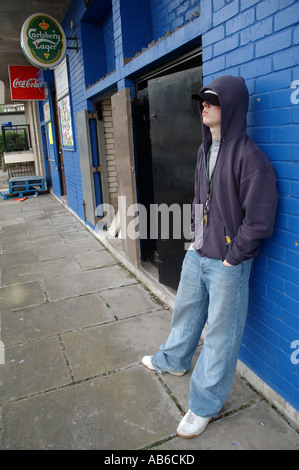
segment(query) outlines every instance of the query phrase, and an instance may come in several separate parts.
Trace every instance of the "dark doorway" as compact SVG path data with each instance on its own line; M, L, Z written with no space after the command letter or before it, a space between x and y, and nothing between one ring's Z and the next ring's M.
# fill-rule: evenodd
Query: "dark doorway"
M194 175L198 148L201 142L201 128L198 107L191 97L192 92L200 89L202 80L201 66L189 69L147 80L146 86L138 92L138 100L135 108L136 118L136 126L138 173L138 184L140 203L146 206L148 215L147 238L141 240L141 250L143 259L157 266L159 281L166 286L177 290L182 263L185 253L185 241L183 231L183 211L184 205L191 205L194 197ZM167 213L169 229L168 234L163 233L162 221L159 214L159 220L156 239L149 238L153 230L153 219L149 218L150 208L152 204L160 205L165 203L168 208L174 204L180 207L181 237L177 238L178 228L173 222L172 212Z
M152 156L150 133L150 125L149 104L148 87L147 87L138 92L138 98L135 102L135 126L136 134L137 156L137 175L138 199L146 208L147 219L146 222L146 238L141 238L141 253L142 261L147 261L157 266L157 258L156 254L157 250L157 240L150 238L150 205L155 203L154 194L153 179Z
M48 189L52 187L52 182L51 169L49 157L48 147L46 131L46 127L44 125L41 127L41 131L43 150L44 154L45 170L47 185Z
M60 179L61 191L61 195L65 197L67 192L66 189L65 174L63 157L62 142L60 125L59 112L58 107L56 99L56 92L53 92L52 96L53 110L54 118L55 130L57 141L57 145L58 159Z

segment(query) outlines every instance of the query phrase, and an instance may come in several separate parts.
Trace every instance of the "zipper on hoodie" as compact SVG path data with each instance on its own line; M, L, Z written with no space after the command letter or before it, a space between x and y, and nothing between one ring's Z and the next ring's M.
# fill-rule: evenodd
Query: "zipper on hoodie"
M208 184L208 190L206 198L206 200L203 212L205 225L207 226L208 224L208 216L210 208L210 202L212 194L212 183L215 170L218 161L222 140L221 138L220 140L219 147L217 157L211 176L209 177L208 165L207 158L207 154L206 145L205 148L205 157L204 161L205 169L205 173Z

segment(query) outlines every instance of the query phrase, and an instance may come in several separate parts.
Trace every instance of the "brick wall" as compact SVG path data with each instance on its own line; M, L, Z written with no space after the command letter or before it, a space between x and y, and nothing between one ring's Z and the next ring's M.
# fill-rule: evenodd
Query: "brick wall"
M104 18L102 22L102 28L104 40L104 44L106 57L106 69L107 75L115 70L115 65L114 42L114 36L113 23L112 8Z
M103 31L99 24L94 24L81 22L81 29L82 41L84 68L85 85L88 87L95 83L100 78L105 76L107 72L106 55ZM95 51L97 52L95 61Z
M42 148L41 134L38 130L40 125L39 119L38 106L38 101L29 101L25 103L26 115L26 122L29 123L30 127L31 144L34 152L35 158L34 167L35 165L35 175L45 175L43 155Z
M152 16L153 40L155 41L185 24L190 20L199 15L200 8L200 0L191 0L187 1L181 0L175 0L171 1L167 0L150 0Z
M200 10L200 0L141 0L114 0L114 24L116 51L116 55L123 56L125 63L151 44L168 35L193 19L199 16Z
M106 158L107 176L109 196L109 203L113 206L115 213L117 213L118 207L117 177L116 170L115 152L114 139L114 134L112 113L111 100L107 99L102 102L102 108L103 122L104 132L105 146Z
M141 1L137 0L120 0L121 28L121 37L124 59L132 58L152 41L153 38L152 33L152 28L150 0L145 0Z
M82 45L82 31L78 24L74 31L70 27L70 21L67 21L64 29L67 37L72 37L77 34L79 47L79 51L72 50L68 50L69 77L69 86L71 102L72 120L74 136L74 151L63 151L67 196L67 205L84 221L83 196L79 153L78 138L76 127L76 113L83 109L87 109L87 104L84 96L85 86L85 78L84 61ZM73 46L74 42L70 41L68 45ZM70 20L76 17L70 14Z
M272 239L263 243L261 253L255 262L251 280L251 290L249 314L240 355L241 359L277 392L298 409L299 381L299 365L292 363L292 342L299 339L299 168L298 138L299 134L298 104L292 103L291 96L294 91L291 87L292 81L299 79L298 58L298 31L299 3L292 0L261 0L213 0L213 29L202 36L204 84L217 76L227 74L240 75L245 78L250 94L250 105L248 117L248 132L268 156L277 172L280 198L275 231Z

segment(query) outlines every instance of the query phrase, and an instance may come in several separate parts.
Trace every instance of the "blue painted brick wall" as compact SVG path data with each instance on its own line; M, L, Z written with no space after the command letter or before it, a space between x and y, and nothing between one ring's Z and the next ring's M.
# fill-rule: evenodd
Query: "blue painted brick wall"
M105 45L103 31L100 25L96 24L81 22L82 48L83 49L82 54L84 62L84 69L85 83L86 87L90 86L96 82L100 77L104 77L107 73L107 69ZM96 54L96 60L94 59Z
M298 154L299 118L298 103L292 103L291 96L297 90L291 87L293 80L299 80L298 58L298 29L299 3L292 0L278 1L258 0L213 0L213 29L202 35L204 84L219 76L225 74L240 75L245 78L250 94L250 104L248 118L248 133L267 154L277 172L280 197L275 229L272 239L263 242L260 256L255 261L250 283L251 288L248 320L246 326L241 349L240 358L280 395L299 410L299 365L291 362L292 342L299 339L299 171Z
M77 34L79 49L77 53L75 50L68 50L69 78L69 86L71 106L75 151L64 151L63 153L67 194L67 202L69 207L84 221L83 200L83 195L79 154L78 145L78 138L76 130L76 113L81 110L87 108L87 104L84 96L85 90L85 75L83 50L82 32L79 26L79 19L82 15L82 5L77 1L72 3L79 8L69 12L65 19L64 29L67 37L73 37L74 31L70 29L70 19L74 20L76 25L75 33ZM73 46L73 44L70 40L68 45Z
M147 47L153 38L152 33L152 24L150 0L121 0L121 16L122 32L123 52L125 58L135 57L136 53L141 52L143 48Z
M114 41L114 36L113 21L112 8L105 17L102 22L102 28L104 39L104 43L106 59L106 64L107 70L105 71L109 74L115 70L115 64Z
M194 17L198 15L200 2L199 0L191 0L187 1L183 0L150 0L152 16L153 40L155 41L165 36L167 32L169 33L182 26Z
M187 23L195 17L199 15L200 5L200 0L114 0L115 22L115 41L120 48L116 52L116 56L122 53L124 58L131 58L148 46L153 41L157 41Z
M94 18L94 23L85 23L81 21L85 11L84 3L79 0L73 0L64 20L63 25L67 37L71 37L77 34L78 46L78 51L72 50L68 50L69 77L69 86L71 102L72 121L73 127L75 148L74 151L63 151L66 184L67 192L67 205L84 221L83 196L78 139L76 129L76 114L86 108L89 112L93 112L93 103L86 100L85 95L86 87L101 79L107 74L111 73L115 69L114 20L112 13L112 9L102 18ZM74 21L76 26L74 31L70 29L70 20ZM73 46L73 44L70 40L68 45Z

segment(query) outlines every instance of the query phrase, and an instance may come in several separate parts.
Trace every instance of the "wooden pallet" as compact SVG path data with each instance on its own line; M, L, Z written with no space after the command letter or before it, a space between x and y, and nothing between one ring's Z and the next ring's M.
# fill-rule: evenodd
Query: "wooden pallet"
M28 197L33 196L38 196L40 191L42 191L46 189L45 181L45 177L33 176L25 176L23 177L14 177L9 180L9 186L8 190L4 190L0 191L0 195L4 200L11 199Z
M15 177L10 179L8 183L9 183L9 193L29 191L36 191L45 190L45 178L37 176L28 176L26 177Z
M16 199L33 196L38 196L39 194L39 190L37 190L33 189L35 190L25 191L21 191L17 192L17 191L12 192L8 191L0 191L0 195L4 200L13 199L18 198Z
M0 191L0 195L4 200L17 198L20 199L26 197L34 196L38 196L40 191L46 190L45 178L37 176L25 176L23 177L15 177L11 178L8 182L9 186L8 190L4 190Z

